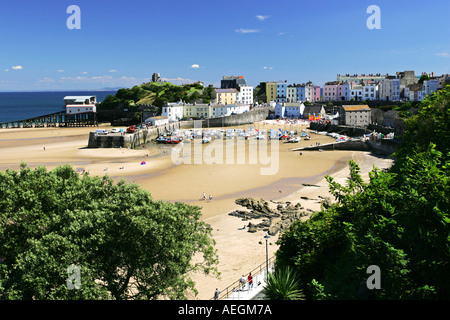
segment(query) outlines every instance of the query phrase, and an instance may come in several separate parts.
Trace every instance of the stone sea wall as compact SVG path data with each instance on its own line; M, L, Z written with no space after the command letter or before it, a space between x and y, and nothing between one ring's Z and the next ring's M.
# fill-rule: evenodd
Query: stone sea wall
M201 128L216 127L227 127L248 124L267 119L271 108L257 108L245 113L217 118L212 118L204 120L194 121L184 121L176 122L154 128L151 128L140 130L135 133L116 133L100 134L96 132L90 132L88 147L91 148L117 148L121 147L126 148L134 148L139 145L147 143L155 139L160 135L165 132L176 129L188 129L201 126Z

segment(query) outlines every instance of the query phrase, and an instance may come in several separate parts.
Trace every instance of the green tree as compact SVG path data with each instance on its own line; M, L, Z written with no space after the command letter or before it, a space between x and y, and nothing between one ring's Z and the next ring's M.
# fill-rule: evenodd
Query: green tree
M430 80L429 76L426 74L422 74L424 75L420 75L422 76L420 77L418 82L421 84L425 81Z
M216 274L217 257L210 229L201 219L200 208L181 203L170 203L153 200L148 192L133 184L126 183L122 180L116 183L108 177L91 177L85 173L81 176L66 164L48 172L44 167L32 169L23 164L19 171L9 170L0 172L0 259L0 299L157 299L163 297L182 300L188 292L196 292L195 285L189 275L193 272ZM80 288L71 290L66 282L71 276L67 269L72 265L80 269Z
M450 186L449 113L450 87L446 87L419 104L419 114L407 120L407 130L397 151L394 165L385 171L374 168L367 183L362 180L359 167L355 162L349 161L350 173L346 185L338 184L332 177L327 177L332 194L337 202L327 209L317 213L305 222L295 222L279 239L280 248L277 252L277 265L293 267L299 274L307 298L346 299L450 299L450 293L450 205ZM367 290L365 282L368 277L367 267L371 265L377 265L382 273L381 290Z

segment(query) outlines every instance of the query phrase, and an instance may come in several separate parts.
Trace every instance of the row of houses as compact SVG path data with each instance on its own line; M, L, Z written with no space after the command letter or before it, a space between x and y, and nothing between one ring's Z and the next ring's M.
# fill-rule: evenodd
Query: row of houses
M177 121L184 119L192 118L203 119L221 117L248 112L250 109L250 104L234 103L229 103L225 104L221 103L194 103L190 104L179 101L180 102L168 103L162 107L161 115L165 117L170 121Z
M353 126L358 127L366 127L372 123L372 119L371 108L367 105L344 105L340 107L337 107L337 110L328 112L327 111L324 105L315 104L306 106L300 102L294 103L288 102L284 103L278 102L275 107L275 118L291 118L315 121L329 121L334 124Z
M327 82L321 87L310 82L299 84L288 84L287 81L267 82L261 82L259 86L265 89L267 102L273 101L279 103L307 102L330 101L372 101L376 100L387 101L421 101L425 96L429 95L443 87L450 82L450 75L446 74L439 76L435 76L434 73L423 73L419 76L416 76L414 71L402 71L392 75L371 74L353 75L337 75L337 80ZM422 81L419 79L424 75L428 76Z

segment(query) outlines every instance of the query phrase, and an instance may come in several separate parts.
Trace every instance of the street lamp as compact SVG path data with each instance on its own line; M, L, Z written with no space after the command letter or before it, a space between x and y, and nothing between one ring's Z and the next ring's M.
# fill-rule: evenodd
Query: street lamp
M268 278L268 239L270 239L270 236L266 233L265 237L264 237L266 241L266 281Z

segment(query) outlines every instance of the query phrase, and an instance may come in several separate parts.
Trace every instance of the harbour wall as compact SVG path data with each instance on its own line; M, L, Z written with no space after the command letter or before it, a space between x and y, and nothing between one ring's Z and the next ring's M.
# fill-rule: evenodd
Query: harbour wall
M213 118L202 120L202 127L206 128L211 127L226 127L244 125L253 123L267 119L269 115L271 109L267 107L263 107L259 108L255 108L250 111L240 114L232 115L224 117Z
M370 124L367 128L341 125L326 124L322 123L310 122L310 129L318 131L334 132L340 134L345 134L351 137L356 137L371 133L374 131L385 134L386 135L390 133L395 132L395 128L390 128L379 125Z
M360 151L367 151L377 155L387 156L391 156L395 152L398 141L390 139L383 139L379 140L368 140L364 141L360 140L347 140L347 141L328 143L330 144L317 145L306 147L293 149L293 151L311 151L330 150L328 151L337 150Z
M174 123L158 127L139 130L133 133L112 133L102 134L95 132L90 132L88 146L88 148L134 148L137 146L145 144L156 138L161 134L168 131L185 126L178 123Z
M226 127L244 125L267 119L270 111L270 108L257 108L248 112L240 114L202 120L195 120L175 122L165 125L139 130L134 133L114 133L100 134L96 132L90 132L88 146L90 148L117 148L121 147L126 148L134 148L140 145L145 144L155 139L164 132L171 131L175 129L205 128L212 127Z

